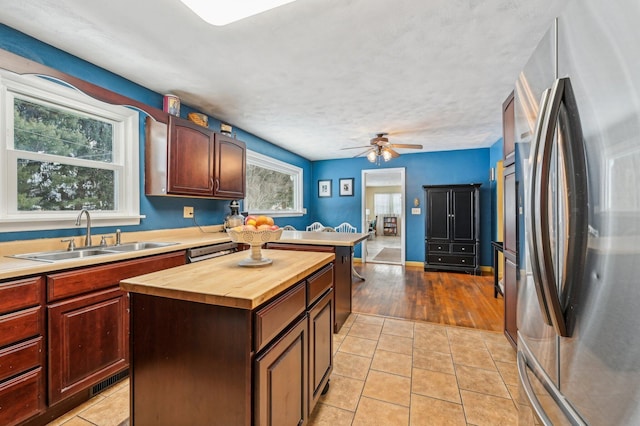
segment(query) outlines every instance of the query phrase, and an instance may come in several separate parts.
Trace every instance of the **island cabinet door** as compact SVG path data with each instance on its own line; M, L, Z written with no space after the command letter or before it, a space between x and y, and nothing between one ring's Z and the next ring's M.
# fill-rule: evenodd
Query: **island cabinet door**
M260 355L255 359L255 381L254 404L255 408L254 423L258 426L291 426L305 424L307 420L308 406L308 336L307 317L303 316L287 333L277 340Z
M333 295L330 288L321 299L312 307L308 310L309 334L309 413L311 413L328 383L333 366L333 318L334 314L333 309Z

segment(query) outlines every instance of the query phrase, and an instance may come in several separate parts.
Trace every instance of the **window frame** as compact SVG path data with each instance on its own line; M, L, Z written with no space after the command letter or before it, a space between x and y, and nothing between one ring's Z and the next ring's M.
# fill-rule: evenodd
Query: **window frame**
M294 176L294 206L293 210L284 211L280 210L247 210L250 215L268 215L274 217L296 217L304 215L304 173L302 168L251 150L247 149L246 154L247 171L249 165L253 165ZM244 203L246 206L246 196Z
M110 104L93 98L65 83L55 79L33 75L20 75L0 69L0 167L5 170L0 175L0 232L14 232L73 228L79 211L75 210L47 211L17 211L17 158L41 161L52 161L82 167L92 166L84 160L70 157L60 161L63 157L53 155L14 149L14 98L39 102L61 109L91 117L96 117L112 123L114 127L113 146L113 160L109 163L101 163L98 169L113 170L115 174L114 190L116 210L107 211L97 210L90 210L93 224L97 226L120 226L140 224L140 205L139 138L140 119L138 110L119 105Z

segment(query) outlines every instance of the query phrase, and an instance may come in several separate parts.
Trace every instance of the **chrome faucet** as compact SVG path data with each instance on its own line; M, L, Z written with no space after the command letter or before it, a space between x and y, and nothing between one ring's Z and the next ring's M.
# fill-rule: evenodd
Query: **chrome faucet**
M77 217L75 225L80 226L83 213L86 213L86 219L87 223L86 232L85 243L85 247L91 246L91 220L89 211L85 209L82 209Z

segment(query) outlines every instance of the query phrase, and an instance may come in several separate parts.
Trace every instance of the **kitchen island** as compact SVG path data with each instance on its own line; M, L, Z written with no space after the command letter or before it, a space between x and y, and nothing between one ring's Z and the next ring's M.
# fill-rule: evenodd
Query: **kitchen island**
M283 231L281 238L275 242L267 243L267 248L284 250L329 252L335 254L334 267L334 299L335 313L334 332L338 332L352 311L352 274L364 280L353 268L353 250L356 245L368 237L367 233L319 232L311 231Z
M332 368L333 290L333 253L323 253L264 250L263 255L273 260L272 265L258 268L241 267L237 264L247 256L247 251L123 280L120 287L130 293L131 325L131 425L215 424L226 425L300 424L305 422L328 382Z

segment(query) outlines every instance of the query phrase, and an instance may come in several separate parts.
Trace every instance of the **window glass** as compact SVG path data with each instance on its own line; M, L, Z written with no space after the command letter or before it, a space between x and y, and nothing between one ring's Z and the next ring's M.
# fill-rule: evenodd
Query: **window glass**
M115 210L114 183L115 179L113 171L74 166L57 163L19 159L18 164L18 211L45 210L54 211L63 210Z
M113 140L113 125L107 122L52 106L47 106L23 99L15 98L14 105L14 148L20 150L107 162L112 162Z
M244 203L244 209L251 213L261 213L279 216L288 216L302 214L302 169L297 167L254 152L247 151L247 188Z
M401 215L402 211L401 193L378 193L374 195L374 209L375 215Z

